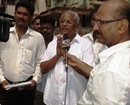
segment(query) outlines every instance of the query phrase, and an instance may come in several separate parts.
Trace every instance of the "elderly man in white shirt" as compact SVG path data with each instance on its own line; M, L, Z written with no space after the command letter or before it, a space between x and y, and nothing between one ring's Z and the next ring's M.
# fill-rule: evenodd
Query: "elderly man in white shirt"
M62 39L62 37L58 36L58 38L49 43L48 47L42 59L43 62L41 64L41 69L43 73L49 72L48 75L44 93L44 100L45 104L50 105L77 105L77 103L80 98L84 92L86 87L87 81L87 79L83 76L74 70L75 68L70 67L72 66L68 66L67 72L66 69L67 68L66 66L63 62L64 56L65 58L65 54L64 50L61 45ZM67 34L68 35L68 39L70 39L70 47L68 51L68 53L72 54L79 58L82 61L87 63L92 66L94 66L94 61L93 50L91 41L85 39L80 36L76 31L79 24L79 17L75 12L69 11L65 11L61 16L59 21L60 25L60 32L61 32L63 36Z

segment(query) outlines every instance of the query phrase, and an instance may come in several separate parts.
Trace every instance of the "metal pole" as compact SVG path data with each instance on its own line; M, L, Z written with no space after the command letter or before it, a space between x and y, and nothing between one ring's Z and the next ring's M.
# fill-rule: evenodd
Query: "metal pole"
M65 63L66 75L66 82L65 95L64 105L66 105L67 94L68 82L68 62L67 64L68 60L67 55L68 54L67 49L65 49L66 53L65 58Z

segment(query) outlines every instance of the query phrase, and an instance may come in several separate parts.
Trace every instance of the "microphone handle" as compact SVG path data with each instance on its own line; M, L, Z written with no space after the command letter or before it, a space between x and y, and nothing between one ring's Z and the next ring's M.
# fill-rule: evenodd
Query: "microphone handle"
M68 49L65 49L66 52L65 57L65 63L66 73L68 69L68 56L67 58Z
M67 97L68 84L68 56L67 58L68 51L69 50L65 49L66 52L65 57L65 63L66 75L66 81L65 94L64 105L66 105Z

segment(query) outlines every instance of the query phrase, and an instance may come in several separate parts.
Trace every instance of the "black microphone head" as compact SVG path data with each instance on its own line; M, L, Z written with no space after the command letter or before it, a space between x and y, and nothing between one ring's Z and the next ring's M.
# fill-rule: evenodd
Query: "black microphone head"
M70 46L70 40L67 34L63 34L62 47L62 48L67 49L67 52L69 50Z
M0 18L0 41L3 42L7 42L9 38L9 34L10 26L10 21L8 19Z
M63 40L69 39L68 34L63 34Z

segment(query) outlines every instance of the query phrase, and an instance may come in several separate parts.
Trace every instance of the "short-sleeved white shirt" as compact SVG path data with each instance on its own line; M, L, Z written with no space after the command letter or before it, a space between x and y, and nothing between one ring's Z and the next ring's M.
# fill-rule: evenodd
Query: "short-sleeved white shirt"
M67 98L66 105L76 105L78 101L84 92L86 88L87 80L86 78L76 72L72 67L68 66L68 71L66 74L65 66L62 60L63 60L62 56L57 62L55 66L52 70L49 71L45 88L44 95L44 102L48 105L64 105L66 85L66 75L68 72L67 90ZM93 50L91 41L87 40L83 38L77 34L76 36L71 43L70 48L68 52L69 53L76 56L79 59L87 63L92 66L94 66L94 61ZM56 55L56 53L57 39L55 40L53 40L48 46L47 50L46 50L44 55L42 59L44 61L51 59L52 57Z

